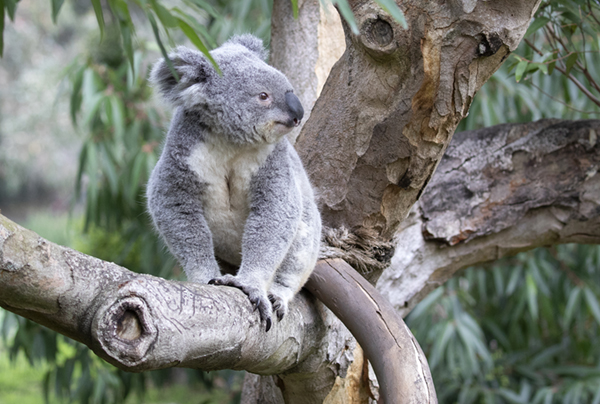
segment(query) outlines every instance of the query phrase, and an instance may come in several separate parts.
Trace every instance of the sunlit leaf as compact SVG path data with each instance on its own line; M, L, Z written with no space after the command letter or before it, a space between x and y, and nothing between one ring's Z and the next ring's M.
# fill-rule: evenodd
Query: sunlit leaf
M600 325L600 305L596 296L589 288L584 288L584 294L587 305L598 324Z
M578 53L576 52L573 53L567 57L565 64L566 66L566 74L569 74L572 68L575 64L577 61L578 57Z
M397 4L394 0L375 0L377 4L379 4L383 9L385 11L393 17L404 29L408 28L406 20L404 14L400 9Z
M524 60L522 60L517 64L515 72L515 78L516 82L519 82L522 78L527 68L528 64L528 62Z
M531 274L526 274L526 278L527 300L530 313L535 322L538 318L537 290L538 291L535 281Z

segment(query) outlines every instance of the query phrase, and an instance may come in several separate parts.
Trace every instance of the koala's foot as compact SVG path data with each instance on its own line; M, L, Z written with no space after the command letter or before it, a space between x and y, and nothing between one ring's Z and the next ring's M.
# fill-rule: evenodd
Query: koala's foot
M279 296L272 293L268 296L272 306L272 310L276 315L279 321L281 321L288 311L288 305L286 300Z
M257 286L250 285L240 281L237 277L228 274L211 279L208 283L214 285L218 285L235 287L242 290L248 297L253 306L255 311L258 309L261 320L266 323L266 331L270 330L272 324L271 315L272 311L271 307L271 303L265 292Z

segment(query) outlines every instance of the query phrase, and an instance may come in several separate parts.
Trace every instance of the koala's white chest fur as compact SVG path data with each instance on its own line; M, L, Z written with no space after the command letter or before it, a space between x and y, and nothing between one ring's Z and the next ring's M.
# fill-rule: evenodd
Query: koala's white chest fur
M241 245L244 228L250 209L250 184L253 176L264 162L273 149L275 145L245 146L237 146L217 141L210 141L197 144L190 155L187 162L192 171L196 173L200 182L206 187L202 196L202 203L206 220L211 231L215 248L215 255L233 264L239 265L241 261Z

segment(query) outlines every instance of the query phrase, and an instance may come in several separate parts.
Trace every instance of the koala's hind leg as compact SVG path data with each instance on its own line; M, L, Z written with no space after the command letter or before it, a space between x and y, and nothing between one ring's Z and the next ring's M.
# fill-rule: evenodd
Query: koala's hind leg
M318 220L318 216L312 220L307 220L309 215L305 211L304 220L300 223L296 239L292 244L284 260L276 272L275 277L269 291L269 298L272 304L273 311L277 316L280 321L287 313L289 303L307 281L315 266L318 256L320 237L320 226ZM312 226L308 223L313 222Z

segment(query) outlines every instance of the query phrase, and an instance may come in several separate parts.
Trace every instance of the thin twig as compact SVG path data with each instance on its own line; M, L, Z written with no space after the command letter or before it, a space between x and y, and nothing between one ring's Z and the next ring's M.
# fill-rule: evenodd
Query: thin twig
M600 86L596 83L594 79L589 72L586 67L577 60L576 64L582 72L588 81L590 85L600 92ZM556 33L550 25L547 28L551 35L562 45L565 50L569 49L562 40ZM584 41L584 50L585 48L585 35L581 35Z
M578 109L555 97L551 95L546 92L541 88L534 83L530 81L529 83L539 91L548 97L570 109L574 111L586 114L600 114L600 112L590 111L586 111Z
M567 74L566 70L560 67L559 65L554 68L564 75L576 85L584 95L585 95L594 103L600 107L600 100L593 95L585 86L570 73ZM525 39L525 42L536 52L541 55L544 54L532 44L529 40Z

